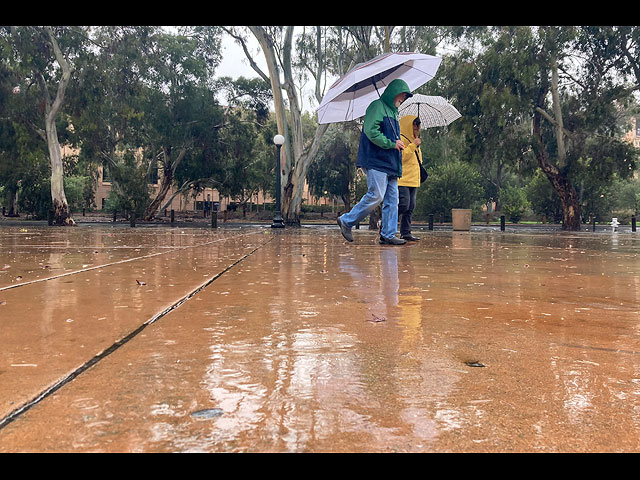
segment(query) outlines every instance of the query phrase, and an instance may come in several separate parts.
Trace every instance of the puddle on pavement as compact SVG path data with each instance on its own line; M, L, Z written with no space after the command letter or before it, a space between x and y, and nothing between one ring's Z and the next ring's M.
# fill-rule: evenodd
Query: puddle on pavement
M336 229L305 228L279 235L144 332L0 432L0 450L121 451L407 452L432 451L637 451L640 447L640 415L635 400L640 394L640 262L637 255L640 240L631 235L461 233L422 231L420 242L402 247L378 246L375 232L356 231L354 244L345 244ZM149 286L160 284L161 258L145 262L145 275L135 274ZM186 272L208 254L209 247L190 251L181 263ZM39 359L17 354L11 362L38 363ZM115 302L131 308L135 301L121 299ZM37 334L46 339L46 321ZM113 283L105 280L100 289L108 290ZM92 397L90 412L82 399ZM81 335L92 335L89 326Z

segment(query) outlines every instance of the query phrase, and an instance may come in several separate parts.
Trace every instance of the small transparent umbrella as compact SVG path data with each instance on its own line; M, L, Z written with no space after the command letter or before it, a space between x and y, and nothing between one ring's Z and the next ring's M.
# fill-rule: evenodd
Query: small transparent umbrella
M444 98L440 96L430 96L419 94L414 94L411 98L407 99L400 107L398 111L399 116L413 115L419 117L421 122L421 128L426 128L446 126L462 116L457 109Z

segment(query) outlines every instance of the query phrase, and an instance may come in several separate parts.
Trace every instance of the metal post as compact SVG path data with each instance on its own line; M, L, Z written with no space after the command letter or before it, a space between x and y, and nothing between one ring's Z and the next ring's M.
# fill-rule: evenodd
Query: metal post
M173 209L171 209L170 214L170 220L171 224L173 224L175 220L175 213Z
M284 139L281 135L277 135L274 139L274 144L275 142L277 147L276 164L276 210L273 221L271 228L284 228L284 224L281 213L281 163L280 159L281 147Z
M429 214L429 225L428 229L430 230L433 230L434 218L434 214Z
M116 222L117 211L115 210L114 209L113 216L113 222Z
M592 220L592 231L595 232L596 230L596 217L594 216Z
M636 217L634 214L631 219L632 227L632 232L636 232Z
M135 227L136 217L136 216L135 212L132 212L130 216L130 227Z
M500 227L501 231L505 231L505 215L501 215L500 220Z
M213 228L217 228L217 210L212 210L211 215L211 227Z

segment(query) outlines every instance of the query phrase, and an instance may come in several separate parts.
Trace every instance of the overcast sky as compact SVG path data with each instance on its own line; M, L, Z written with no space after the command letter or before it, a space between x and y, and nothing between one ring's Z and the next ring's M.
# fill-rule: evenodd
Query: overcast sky
M258 75L249 64L248 60L243 50L230 36L225 34L222 40L223 51L222 52L223 58L216 70L216 75L220 77L228 76L235 79L241 76L248 78L258 77ZM254 59L254 60L266 74L267 70L266 62L261 51ZM249 41L253 52L258 46L257 40L251 37Z

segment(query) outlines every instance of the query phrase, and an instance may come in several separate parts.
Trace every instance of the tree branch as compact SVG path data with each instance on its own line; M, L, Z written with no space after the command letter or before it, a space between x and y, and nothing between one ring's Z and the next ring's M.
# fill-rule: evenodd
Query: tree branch
M238 44L242 47L246 57L249 61L250 65L253 69L265 82L270 83L270 79L268 75L265 74L253 60L253 55L249 51L244 38L236 34L231 30L225 27L222 27L223 30L233 38L235 39Z
M546 112L546 111L539 107L536 107L536 110L555 127L558 127L558 122ZM573 139L576 135L572 132L563 127L562 127L564 134L568 136Z
M55 118L63 102L66 89L71 77L71 69L60 48L54 36L51 26L46 26L45 29L48 35L52 45L56 59L62 70L62 76L58 86L56 97L50 107L48 114L51 118Z

